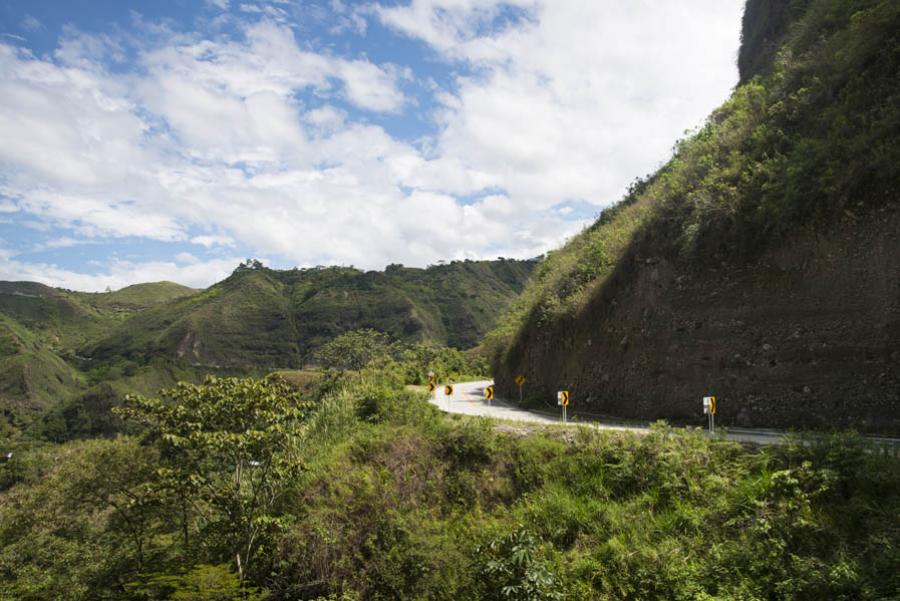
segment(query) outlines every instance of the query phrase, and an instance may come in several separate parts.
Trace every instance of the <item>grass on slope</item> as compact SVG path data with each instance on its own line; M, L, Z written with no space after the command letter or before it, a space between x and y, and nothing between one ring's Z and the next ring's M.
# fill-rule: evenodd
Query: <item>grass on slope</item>
M900 591L896 566L900 558L900 462L875 453L855 436L838 436L806 445L785 445L754 451L697 433L657 427L648 435L552 428L521 433L483 419L447 418L414 392L404 391L397 372L367 372L317 398L319 408L303 425L295 448L303 465L286 484L247 584L268 590L269 599L627 600L652 599L887 599ZM207 585L225 587L235 566L221 545L228 533L202 527L204 515L165 495L154 502L154 485L169 466L155 437L77 442L23 453L0 474L0 598L80 600L94 598L146 599L137 583L157 583L155 599L173 598L175 582L203 564L221 566ZM221 466L205 465L209 476L232 477L234 465L224 460Z
M561 249L549 253L524 291L487 337L494 356L508 347L525 323L537 326L577 312L614 277L627 274L638 261L657 255L672 257L686 265L746 261L758 255L768 242L798 227L827 227L837 215L857 217L897 204L897 187L900 182L900 25L900 4L889 0L810 0L802 17L791 26L767 73L736 89L731 99L715 112L694 136L677 144L671 161L653 176L635 182L627 196Z
M131 315L174 299L194 294L195 290L170 282L147 283L130 286L114 292L98 293L86 293L54 288L33 282L0 282L0 314L14 320L32 332L57 351L71 351L118 324Z
M0 415L3 421L9 424L20 425L49 408L60 399L65 397L79 385L79 378L74 369L48 348L31 332L7 317L0 315Z
M154 373L142 388L140 375L122 373L122 366L96 366L77 358L77 350L87 341L104 334L130 316L169 300L196 293L192 289L168 282L142 284L107 293L84 293L55 288L32 282L0 282L0 409L6 422L25 427L41 414L51 409L62 411L67 403L113 396L112 389L156 390L162 384L175 382L170 378L158 378L156 369L148 367L142 371ZM107 370L103 377L110 385L103 393L87 388L99 383L97 370ZM123 386L115 379L123 379L130 382ZM79 367L87 371L87 375L81 373Z
M79 297L89 304L99 308L106 308L121 311L135 312L168 302L172 300L190 296L197 294L199 290L168 281L145 283L128 286L115 291L103 293L77 293Z
M178 299L142 312L96 342L85 346L84 354L103 361L119 357L141 360L159 355L191 364L267 368L299 368L322 344L347 331L369 328L385 333L393 340L434 342L462 347L474 346L514 296L523 288L534 262L503 260L478 262L464 261L422 269L389 266L383 273L338 267L280 271L244 266L227 279L198 294Z

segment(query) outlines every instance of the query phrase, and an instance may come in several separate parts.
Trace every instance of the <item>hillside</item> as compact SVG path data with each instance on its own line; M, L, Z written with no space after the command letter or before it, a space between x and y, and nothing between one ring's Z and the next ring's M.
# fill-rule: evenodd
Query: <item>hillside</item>
M299 395L280 381L222 378L125 403L125 416L147 428L146 434L18 448L14 459L0 468L0 598L57 601L198 599L295 601L416 599L466 601L844 600L895 600L900 589L900 461L848 433L753 449L697 432L656 426L644 435L589 428L517 425L443 414L421 394L408 389L396 364L389 371L356 373L336 386Z
M104 293L76 293L76 295L87 303L99 308L114 310L120 312L129 312L140 311L176 299L194 295L200 291L173 282L163 281L162 282L144 283L128 286L115 291Z
M74 369L48 348L32 333L9 318L0 315L0 434L4 428L3 424L13 422L16 416L35 416L51 407L55 400L65 396L77 386L77 377Z
M388 334L392 339L428 341L461 348L474 346L525 284L535 262L504 260L455 262L422 269L394 265L381 272L334 267L280 271L260 267L241 267L225 280L199 294L152 308L129 320L98 341L84 347L83 354L99 361L118 357L141 358L161 356L192 364L208 366L295 367L303 364L317 346L339 334L354 329L371 328Z
M455 262L422 269L391 265L383 273L339 267L278 271L251 264L239 268L228 278L201 292L170 282L141 284L106 293L87 293L58 289L31 282L0 282L0 414L5 422L21 429L42 415L44 434L62 440L75 433L98 434L112 431L106 412L128 392L152 393L179 380L199 380L205 372L244 373L302 366L318 346L351 329L370 328L386 333L392 340L425 341L462 348L475 346L509 302L522 290L535 262L500 260Z
M77 349L89 341L101 336L141 311L173 299L196 293L193 289L169 282L142 284L107 293L86 293L54 288L34 282L0 282L0 409L1 423L17 427L25 425L65 402L78 402L98 396L97 386L103 382L112 383L121 390L114 393L108 385L102 391L108 396L130 390L153 391L161 384L172 384L171 368L138 371L137 366L126 366L125 370L95 369L91 363L78 358Z
M710 394L719 396L719 422L726 425L829 428L849 426L872 432L900 433L900 73L900 3L870 0L751 1L747 4L740 62L742 84L693 137L677 143L673 159L655 174L636 181L626 197L542 264L527 289L487 339L495 354L495 377L507 395L515 390L512 380L519 372L527 375L526 394L533 404L554 398L556 389L570 389L575 410L639 419L666 418L681 423L703 424L700 397Z
M0 282L0 314L16 321L57 349L72 349L136 313L167 301L197 293L193 289L170 282L147 283L127 287L116 291L103 293L86 293L55 288L34 282Z

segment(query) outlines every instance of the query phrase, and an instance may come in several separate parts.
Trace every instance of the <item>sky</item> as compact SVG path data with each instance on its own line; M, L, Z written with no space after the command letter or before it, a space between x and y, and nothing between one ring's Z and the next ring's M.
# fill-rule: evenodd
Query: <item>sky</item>
M560 246L620 198L631 181L658 168L670 157L675 142L697 126L736 86L742 0L406 0L402 1L298 0L90 0L5 0L0 7L0 280L28 280L79 290L117 289L133 283L166 280L203 288L227 276L244 259L254 257L275 268L341 265L378 270L391 262L420 267L449 260L533 257Z

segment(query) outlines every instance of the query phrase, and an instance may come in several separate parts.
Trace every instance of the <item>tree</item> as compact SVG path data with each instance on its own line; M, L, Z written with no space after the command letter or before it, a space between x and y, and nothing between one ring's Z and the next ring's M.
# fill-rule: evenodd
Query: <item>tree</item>
M318 349L314 356L314 360L319 366L341 372L346 371L356 371L364 368L377 358L387 357L389 348L387 335L371 329L361 329L347 332L336 337Z
M162 391L159 399L130 395L118 412L149 427L149 441L159 447L161 460L159 493L179 498L183 508L182 527L185 549L189 549L189 525L195 520L208 548L217 549L228 559L234 561L241 581L250 568L257 551L280 525L277 505L288 485L301 468L295 452L308 404L280 378L252 379L208 377L202 385L179 383L176 388Z
M561 585L558 578L550 569L548 562L540 557L540 541L528 531L521 529L477 548L475 565L478 571L478 580L482 587L480 598L500 601L551 601L562 598Z
M155 575L145 583L131 583L128 587L133 595L156 599L170 599L174 601L257 601L263 597L256 591L248 588L224 565L199 565L184 573L173 575L169 574Z

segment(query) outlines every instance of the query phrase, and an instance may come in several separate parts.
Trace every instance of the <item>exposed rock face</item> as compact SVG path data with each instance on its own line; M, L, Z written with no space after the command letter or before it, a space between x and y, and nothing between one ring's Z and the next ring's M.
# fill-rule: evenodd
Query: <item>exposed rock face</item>
M741 84L746 83L754 76L766 70L775 54L779 44L786 32L790 23L808 4L808 0L747 0L742 21L742 42L738 57L738 64Z
M606 294L601 294L578 316L547 329L533 324L511 352L506 367L498 375L498 385L511 392L516 372L529 373L530 394L552 398L560 387L572 390L574 409L624 417L647 419L665 418L680 423L703 423L701 396L712 394L719 396L718 422L724 425L827 428L851 425L870 432L900 433L900 214L885 209L863 217L849 217L826 233L801 232L775 246L753 263L738 267L729 264L691 272L664 259L632 258L633 268Z

